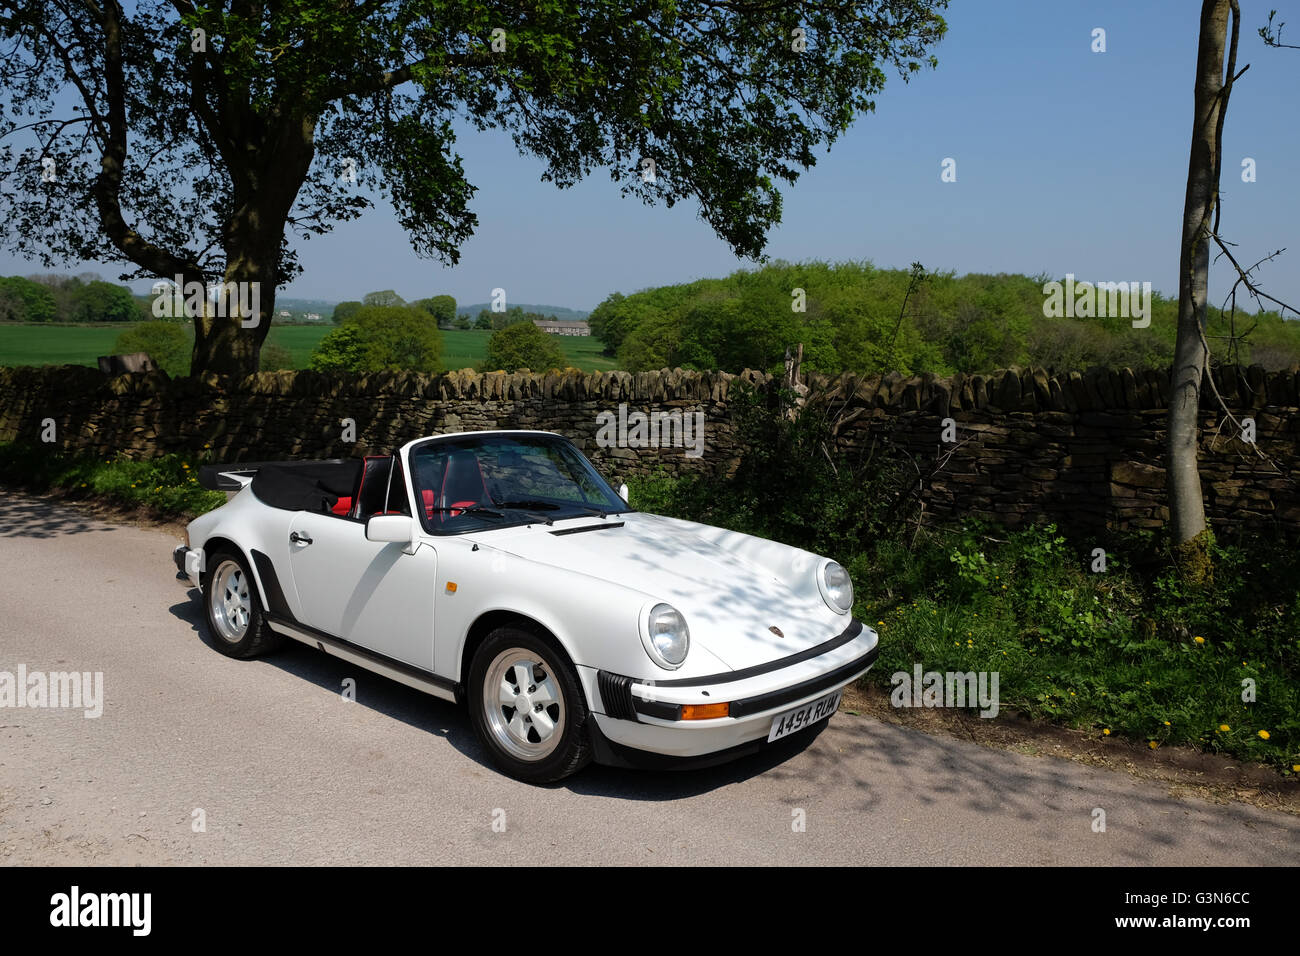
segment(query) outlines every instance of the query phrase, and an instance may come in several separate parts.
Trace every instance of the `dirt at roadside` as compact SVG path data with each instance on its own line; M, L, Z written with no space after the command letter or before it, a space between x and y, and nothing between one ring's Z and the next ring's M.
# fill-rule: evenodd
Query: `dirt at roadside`
M847 687L839 712L869 716L881 721L909 727L934 735L948 736L1027 755L1055 757L1119 771L1165 784L1171 797L1194 796L1217 803L1239 802L1300 815L1300 777L1284 777L1266 766L1241 762L1225 756L1204 753L1189 747L1165 746L1152 750L1138 742L1034 722L1009 713L992 720L946 708L896 708L891 706L888 693L876 687Z

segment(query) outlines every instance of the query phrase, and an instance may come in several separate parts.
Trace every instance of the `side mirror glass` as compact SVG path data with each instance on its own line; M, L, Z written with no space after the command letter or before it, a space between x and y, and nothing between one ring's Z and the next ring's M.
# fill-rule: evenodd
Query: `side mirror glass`
M630 504L629 495L629 490L627 484L624 483L619 486L618 493L624 502Z

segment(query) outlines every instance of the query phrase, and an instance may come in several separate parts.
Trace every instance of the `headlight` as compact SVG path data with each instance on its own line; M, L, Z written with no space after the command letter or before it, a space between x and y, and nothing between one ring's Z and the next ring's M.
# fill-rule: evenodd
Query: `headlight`
M686 658L690 644L689 630L683 616L669 604L656 604L650 611L642 635L643 645L651 658L661 667L672 670L680 667Z
M818 582L823 598L831 609L842 614L851 612L854 598L852 585L847 571L835 561L828 561L822 567L818 576Z

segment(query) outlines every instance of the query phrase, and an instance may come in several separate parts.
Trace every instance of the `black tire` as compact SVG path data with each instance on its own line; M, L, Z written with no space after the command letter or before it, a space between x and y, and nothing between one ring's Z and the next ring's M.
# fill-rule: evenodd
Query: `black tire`
M256 583L243 556L237 552L219 551L207 557L202 593L208 629L214 645L222 654L239 659L248 659L272 652L284 644L283 636L273 631L266 622ZM245 613L247 617L241 632L236 625ZM227 608L239 604L240 611L236 614Z
M505 626L492 631L478 648L470 665L467 695L473 727L497 767L510 776L535 785L554 782L576 773L592 760L592 749L587 723L590 716L580 684L566 655L552 639L519 626ZM496 688L526 674L535 675L534 692L519 684L514 685L524 700L531 700L530 693L539 692L544 702L548 695L559 698L557 707L548 703L535 703L526 718L528 739L522 739L510 729L522 726L514 721L515 714L523 715L525 708L500 703L499 694L489 692L486 683L491 679ZM552 734L544 741L537 731L543 717L551 722ZM538 751L530 755L519 751L534 748ZM522 658L516 665L508 662L515 656ZM494 712L486 703L493 701ZM533 716L540 718L535 726Z

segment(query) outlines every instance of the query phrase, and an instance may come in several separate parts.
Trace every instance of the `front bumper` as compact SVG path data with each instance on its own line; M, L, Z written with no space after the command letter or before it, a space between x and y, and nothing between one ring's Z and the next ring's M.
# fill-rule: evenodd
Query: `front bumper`
M855 620L840 635L813 648L770 663L734 672L681 680L645 681L599 671L595 675L601 706L592 717L611 754L626 758L625 750L682 758L699 758L714 754L724 760L756 749L766 740L774 717L843 687L867 672L879 654L879 636L874 630ZM702 720L681 720L682 706L715 704L729 702L729 716Z
M177 546L173 551L173 559L178 571L178 577L182 576L188 579L194 586L199 587L203 568L203 553L201 549L191 549L182 544Z

